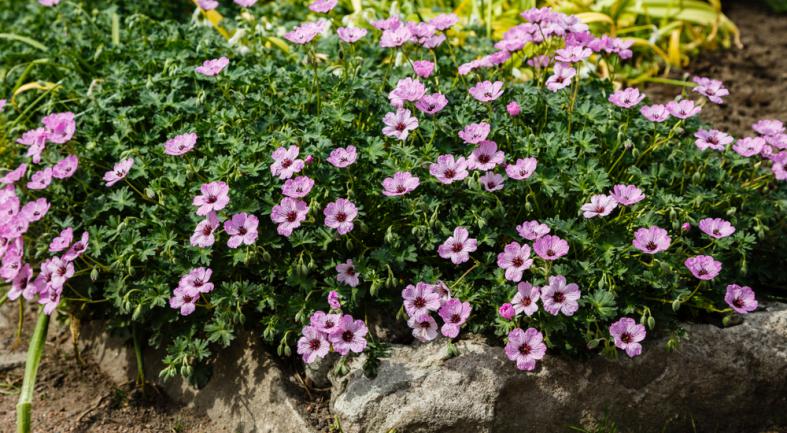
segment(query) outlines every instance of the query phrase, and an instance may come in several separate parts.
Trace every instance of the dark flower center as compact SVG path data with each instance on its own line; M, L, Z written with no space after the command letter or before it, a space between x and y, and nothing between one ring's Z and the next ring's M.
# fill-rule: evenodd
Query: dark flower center
M288 222L294 222L297 218L297 213L293 211L288 212L288 213L286 218Z
M456 253L461 252L463 248L464 245L461 243L457 242L452 245L452 251Z
M596 206L595 211L597 213L603 213L605 210L606 209L602 206Z
M702 275L700 276L707 275L708 273L708 271L706 269L702 268L698 271L698 275Z
M217 196L210 194L208 196L206 200L208 204L212 204L216 202L217 200Z
M354 267L350 267L345 271L346 275L350 276L354 276L355 274L355 272Z
M745 305L744 304L743 300L739 298L735 298L733 301L733 305L736 307L741 308Z
M651 251L657 249L657 245L653 241L649 241L645 248Z
M282 159L281 165L283 168L287 168L291 166L293 162L292 160L288 159L284 159L283 161Z
M489 162L491 158L489 155L485 154L482 154L478 156L478 161L483 164L485 164Z
M401 184L399 185L397 185L396 190L397 193L402 193L406 192L406 189L403 184L402 186Z
M444 177L447 178L451 179L452 178L456 175L455 171L451 169L446 169L444 172Z
M213 227L210 225L208 224L203 227L202 234L205 236L209 236L211 235L213 231Z
M512 260L512 264L516 267L520 267L523 266L524 262L524 260L520 257L516 257Z
M453 323L459 323L461 320L461 316L458 314L453 314L450 319L450 322Z
M719 230L714 228L713 233L716 236L720 236L721 234Z
M553 298L556 303L563 303L565 300L566 299L564 293L560 292L558 292L554 294Z
M431 327L431 323L428 321L426 320L419 323L419 327L424 328L422 329L427 329Z
M528 297L526 297L522 299L521 303L525 306L529 306L532 302L532 300Z
M195 287L201 287L204 283L201 279L197 278L195 280L194 278L193 285Z
M346 213L340 212L336 214L336 219L338 222L342 222L346 221L347 217Z
M311 339L309 343L309 348L312 350L318 350L321 346L321 341L318 339Z
M406 129L406 125L402 122L397 123L397 124L395 129L400 132L404 131Z
M238 231L240 235L244 235L247 234L247 229L244 227L240 227Z
M193 299L192 297L188 295L184 295L183 298L184 303L191 303Z
M335 326L334 322L330 320L326 320L324 323L325 330L326 329L331 329Z
M620 337L622 342L627 343L627 344L632 342L633 340L633 338L630 333L626 332L624 332Z
M352 331L348 330L347 330L342 333L342 340L349 343L353 341L354 335Z
M420 297L418 297L414 300L413 305L417 308L423 308L426 306L426 302L424 298Z
M519 348L519 350L520 354L524 355L528 355L531 353L532 349L529 344L522 344Z
M550 257L556 255L556 254L552 249L548 249L546 252L546 255Z

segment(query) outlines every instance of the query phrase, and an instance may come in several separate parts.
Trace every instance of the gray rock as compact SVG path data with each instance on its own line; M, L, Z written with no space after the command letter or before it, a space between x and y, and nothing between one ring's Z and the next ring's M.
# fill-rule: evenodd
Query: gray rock
M18 352L4 353L0 352L0 372L17 368L25 365L26 361L27 354L23 352Z
M569 426L589 426L608 416L623 432L703 432L734 433L765 430L774 426L787 426L787 326L787 304L772 304L767 311L748 315L743 324L725 329L708 325L690 324L685 326L689 337L673 352L666 352L664 341L647 341L642 356L630 360L624 355L614 362L598 357L588 361L571 360L549 355L534 373L519 372L505 356L501 347L494 347L472 337L458 343L460 356L446 359L445 340L422 345L393 347L389 358L382 361L377 378L371 379L362 376L362 358L353 361L350 375L334 381L331 406L346 433L398 431L407 433L566 432Z

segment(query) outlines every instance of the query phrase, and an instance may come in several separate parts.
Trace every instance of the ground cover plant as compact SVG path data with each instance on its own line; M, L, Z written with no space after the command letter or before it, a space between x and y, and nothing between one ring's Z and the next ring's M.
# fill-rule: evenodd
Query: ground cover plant
M331 0L280 10L249 4L232 24L236 30L229 42L197 16L192 22L153 19L141 13L65 1L51 7L1 8L10 48L2 52L2 213L4 300L42 303L41 334L46 332L46 316L56 310L75 317L102 317L133 335L133 341L166 349L164 376L204 377L213 353L229 345L240 328L251 328L286 356L297 354L310 363L330 352L379 354L382 344L371 331L370 316L394 317L420 341L460 338L463 330L498 336L516 367L531 371L546 354L640 354L650 331L679 334L678 315L732 317L758 308L749 268L769 265L748 260L760 239L783 236L785 133L779 120L758 121L749 137L729 137L722 125L706 126L698 118L704 104L724 102L724 84L703 76L672 101L650 101L635 88L617 89L587 66L590 55L623 65L633 54L618 38L590 34L580 20L544 8L522 11L522 23L497 40L470 37L460 47L448 44L444 35L456 21L449 13L417 24L386 16L358 26L345 25ZM509 72L515 60L531 69L532 81L513 80ZM28 407L32 387L26 387L22 407Z

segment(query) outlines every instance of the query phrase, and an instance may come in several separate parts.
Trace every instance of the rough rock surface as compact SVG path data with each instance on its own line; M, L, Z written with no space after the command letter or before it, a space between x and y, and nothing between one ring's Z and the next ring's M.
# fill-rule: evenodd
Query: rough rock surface
M331 408L347 433L395 431L413 433L454 432L461 433L490 432L543 433L568 431L569 426L585 426L607 415L625 432L703 432L734 433L760 431L777 426L787 427L787 326L787 304L770 304L766 311L748 315L743 324L725 329L709 325L687 324L688 337L675 352L666 352L663 341L646 341L643 355L632 360L625 357L612 361L599 357L583 363L549 355L534 373L518 372L499 347L494 347L472 338L458 343L461 355L445 360L445 341L413 346L394 346L389 358L382 361L377 378L370 379L363 376L360 359L355 361L350 375L334 380Z

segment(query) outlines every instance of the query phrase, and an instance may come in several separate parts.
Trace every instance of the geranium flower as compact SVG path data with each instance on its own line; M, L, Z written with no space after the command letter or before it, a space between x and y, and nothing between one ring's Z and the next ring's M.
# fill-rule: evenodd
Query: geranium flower
M414 190L419 186L420 182L419 178L414 176L409 172L396 172L393 177L389 177L383 180L382 184L384 189L383 194L387 196L400 196L408 193Z
M523 180L528 178L535 172L537 165L537 159L532 157L521 159L517 159L516 164L509 164L504 168L508 177L517 180Z
M224 222L224 230L230 237L227 244L229 248L237 248L242 244L247 245L251 245L256 242L258 235L258 218L254 215L243 212L234 215L228 220Z
M508 333L508 342L505 347L505 353L510 360L516 362L517 369L525 371L531 371L535 369L536 362L544 358L546 351L546 346L543 341L543 336L539 331L534 328L528 328L525 332L521 328L517 328Z
M609 96L608 100L618 107L628 109L640 103L645 98L645 94L640 94L640 91L636 88L627 88L615 92Z
M695 106L694 101L690 100L682 100L678 102L676 101L671 101L666 104L666 108L670 115L677 118L682 119L686 119L694 116L700 113L702 107Z
M546 87L551 91L555 92L568 86L571 84L571 80L576 74L576 70L565 63L556 63L554 66L554 73L546 80Z
M215 231L220 225L216 212L209 212L206 219L197 224L194 232L190 238L190 242L192 246L204 248L212 246L215 241Z
M646 331L644 326L637 323L634 319L627 317L623 317L609 326L609 330L610 334L613 338L615 346L620 349L624 350L627 355L632 358L641 354L642 348L640 342L646 338Z
M2 225L0 225L0 239L4 238L7 239L15 239L25 234L29 227L29 222L25 217L17 213Z
M647 119L653 122L662 122L666 120L670 117L670 113L667 109L665 105L659 104L655 104L650 106L644 106L640 109L640 113Z
M234 0L234 2L240 6L245 7L250 7L254 5L257 1L258 0Z
M699 221L698 225L701 231L712 237L719 239L732 235L736 230L735 228L730 222L720 218L706 218Z
M309 209L308 205L304 201L295 199L288 197L284 197L279 204L274 206L271 212L271 218L273 222L278 224L277 233L282 236L289 237L294 229L300 227L302 221L304 221Z
M73 230L71 227L67 227L59 233L59 235L52 240L49 246L49 252L56 253L54 252L59 252L67 248L71 243L73 239Z
M401 23L399 16L393 15L388 18L374 21L371 22L372 26L381 31L388 30L394 30L400 27Z
M227 67L229 63L229 59L223 56L217 59L213 59L204 61L202 65L195 68L195 71L200 74L206 76L214 76L220 73L223 69Z
M515 101L511 101L506 107L507 112L511 117L515 117L519 116L521 112L521 108L519 104Z
M760 137L746 137L736 141L732 148L735 152L744 157L750 157L756 155L761 152L761 151L765 145L765 140Z
M351 44L356 42L362 38L368 33L366 29L353 27L341 27L337 29L337 34L340 39L345 42Z
M431 76L434 70L435 66L433 62L426 60L413 61L412 66L413 70L416 75L422 78L427 78Z
M350 145L345 148L336 148L332 150L327 160L329 162L334 166L338 168L345 168L352 164L356 162L357 158L357 150L355 146Z
M539 257L545 260L552 261L564 256L569 252L569 246L567 242L557 236L549 235L545 235L536 239L533 246L534 250Z
M341 306L340 296L338 292L334 290L333 290L331 291L330 291L327 297L327 301L331 309L336 310L340 310Z
M28 189L35 190L42 190L47 188L51 184L52 176L52 168L47 167L32 174L30 181L26 185Z
M722 266L721 262L715 260L712 256L702 255L691 257L685 260L684 265L690 270L694 277L703 280L710 280L716 277L720 273Z
M215 0L198 0L198 4L200 8L206 11L213 10L217 8L219 4L219 2Z
M321 311L316 311L310 318L310 325L312 326L322 333L329 335L340 330L341 314L327 314Z
M196 308L196 302L200 296L199 292L193 292L179 286L174 289L173 294L169 301L169 304L171 308L180 310L180 314L183 316L187 316L194 312Z
M114 165L113 169L105 173L103 177L107 187L110 187L126 177L129 173L134 164L133 158L129 158L119 162Z
M399 108L395 113L391 112L388 113L384 116L383 121L386 126L382 130L383 134L403 141L407 139L409 132L416 129L419 125L418 119L412 116L410 110L401 108Z
M53 257L45 263L46 268L51 277L50 282L51 287L62 288L67 280L71 278L74 274L75 270L73 263L58 257Z
M440 330L443 336L450 338L456 338L458 335L461 327L467 320L472 310L472 308L469 302L462 302L457 299L450 299L444 303L438 312L439 316L443 319L444 323Z
M440 295L434 291L434 286L419 281L416 285L408 285L402 292L403 303L405 310L410 317L416 317L424 315L429 315L430 311L436 311L441 307Z
M477 240L473 238L469 238L469 232L463 227L456 227L453 232L453 235L448 238L445 242L438 247L438 253L442 258L451 260L453 264L457 265L465 262L469 260L469 254L477 250Z
M286 180L282 188L282 192L285 196L295 198L301 198L306 196L310 192L314 185L314 180L306 176L298 176L297 178Z
M619 184L614 186L611 195L618 204L629 206L637 203L641 201L646 197L638 187L634 185L629 185Z
M20 213L23 217L27 219L30 223L38 221L44 217L48 211L50 207L49 202L44 197L31 201L27 203L21 208Z
M643 252L649 254L655 254L667 250L671 243L671 239L666 230L657 226L652 226L648 228L641 228L636 231L632 243L634 247Z
M315 22L307 22L303 23L284 35L284 38L291 42L301 45L309 43L317 36L327 30L330 24L327 20L322 19Z
M21 296L28 300L32 300L35 295L35 288L32 282L33 273L30 264L23 264L11 282L11 287L7 294L8 299L12 301L16 300Z
M489 81L484 81L478 83L467 91L477 100L481 102L490 102L499 98L503 93L502 89L503 85L503 81L497 81L493 83Z
M511 300L511 304L516 314L519 314L523 313L528 316L532 316L538 309L537 303L540 298L540 289L534 286L529 282L520 282L517 286L517 292Z
M723 85L722 81L703 77L696 76L692 79L697 85L692 90L708 98L712 102L716 104L722 104L723 102L722 97L729 95L729 91Z
M384 48L396 48L401 46L410 41L413 37L410 30L405 26L398 26L397 28L384 30L380 40L380 46Z
M0 184L5 185L13 184L20 180L26 174L27 168L27 164L22 163L15 169L5 174L0 180Z
M224 182L218 181L203 184L200 189L201 195L194 196L192 203L193 205L198 207L196 214L200 216L208 215L209 212L214 211L218 211L224 209L230 200L229 195L229 186Z
M612 211L617 206L617 202L613 196L600 194L602 195L593 195L590 202L583 205L581 209L585 218L601 217L609 215Z
M762 119L753 124L752 127L754 131L763 136L776 136L781 134L785 132L785 128L783 122L775 119Z
M343 235L349 233L354 227L353 221L358 214L356 206L350 201L344 198L340 198L335 201L328 204L324 210L325 222L326 226L337 230L339 234Z
M532 265L533 261L530 257L531 250L529 246L525 244L520 245L518 242L511 242L505 246L504 251L497 256L497 265L501 268L505 270L505 278L510 281L517 282L521 281L524 270L526 270Z
M436 16L428 22L438 30L444 31L456 24L459 20L458 16L452 13L444 13Z
M353 316L345 315L340 319L339 328L336 332L330 334L329 339L333 345L334 350L343 356L351 352L360 353L366 348L367 342L365 337L368 332L368 329L362 320L353 320Z
M535 240L549 233L550 229L546 224L542 224L535 220L526 221L516 227L516 230L519 235L528 240Z
M305 326L302 330L302 334L297 343L297 353L302 356L303 363L309 364L314 362L318 359L325 357L329 353L330 343L324 334L320 332L312 326Z
M212 268L198 267L190 270L188 274L184 275L179 282L179 286L189 292L208 293L214 289L214 284L209 281L212 275Z
M27 131L16 142L29 147L26 156L31 157L33 163L38 164L39 163L47 141L49 137L49 133L47 129L43 127Z
M187 133L178 135L166 141L164 145L164 153L168 155L179 156L186 154L193 149L197 141L198 137L196 133Z
M391 92L396 100L415 102L421 99L425 95L426 87L418 80L407 77L399 80L395 89Z
M465 179L468 175L467 167L467 163L464 157L459 157L454 160L454 156L449 154L450 155L440 155L435 163L430 164L430 174L437 178L441 183L448 184Z
M442 306L447 300L452 299L450 289L443 281L439 280L434 284L430 286L435 294L436 293L439 297L441 305Z
M493 192L499 190L503 188L504 181L504 177L501 175L490 171L485 173L484 175L479 178L479 181L484 188L488 192Z
M345 263L340 263L336 265L335 269L337 272L337 280L341 283L343 283L351 287L357 287L360 281L352 259L348 259Z
M709 130L699 129L694 135L696 139L695 144L700 150L711 149L720 151L724 151L727 145L733 142L734 140L731 136L721 131L713 129Z
M486 171L494 169L499 164L505 163L505 155L503 151L499 151L495 142L488 140L484 140L478 144L471 154L468 159L468 169Z
M47 137L48 141L58 144L63 144L71 140L75 132L76 126L74 119L74 113L70 112L66 112L62 113L54 113L47 116L42 119L42 122L47 130Z
M591 49L580 46L572 46L556 50L555 54L555 60L559 62L568 63L576 63L584 60L588 58L592 53Z
M412 336L421 342L427 342L435 339L438 334L438 325L432 316L428 314L424 314L419 316L413 316L409 318L407 324L412 330Z
M424 95L421 99L417 101L415 105L418 110L424 113L429 115L433 115L443 110L448 103L447 98L443 94L439 93L430 94Z
M498 312L499 316L506 320L512 320L516 315L516 311L511 303L505 303L499 307Z
M581 295L578 285L574 283L566 284L565 276L560 275L549 277L549 284L541 288L541 297L544 308L547 312L553 315L561 313L567 316L571 316L578 310L579 306L577 302Z
M310 10L317 13L327 13L334 9L338 2L338 0L314 0L309 6Z
M270 166L271 174L281 179L288 179L303 169L305 164L304 161L298 158L299 154L299 150L298 146L292 145L287 148L282 146L278 148L271 154L274 161Z
M487 139L491 128L489 124L485 122L478 123L472 123L465 126L463 130L458 133L459 137L469 144L478 144Z
M68 155L67 157L62 159L55 164L52 169L52 177L60 179L65 179L70 177L74 174L78 167L78 163L79 161L77 155Z
M5 99L0 99L0 112L2 112L7 102L7 100Z
M750 287L746 286L742 287L736 284L731 284L727 286L725 297L725 302L736 312L740 314L747 314L750 312L755 311L758 307L758 303L755 297L755 293Z

